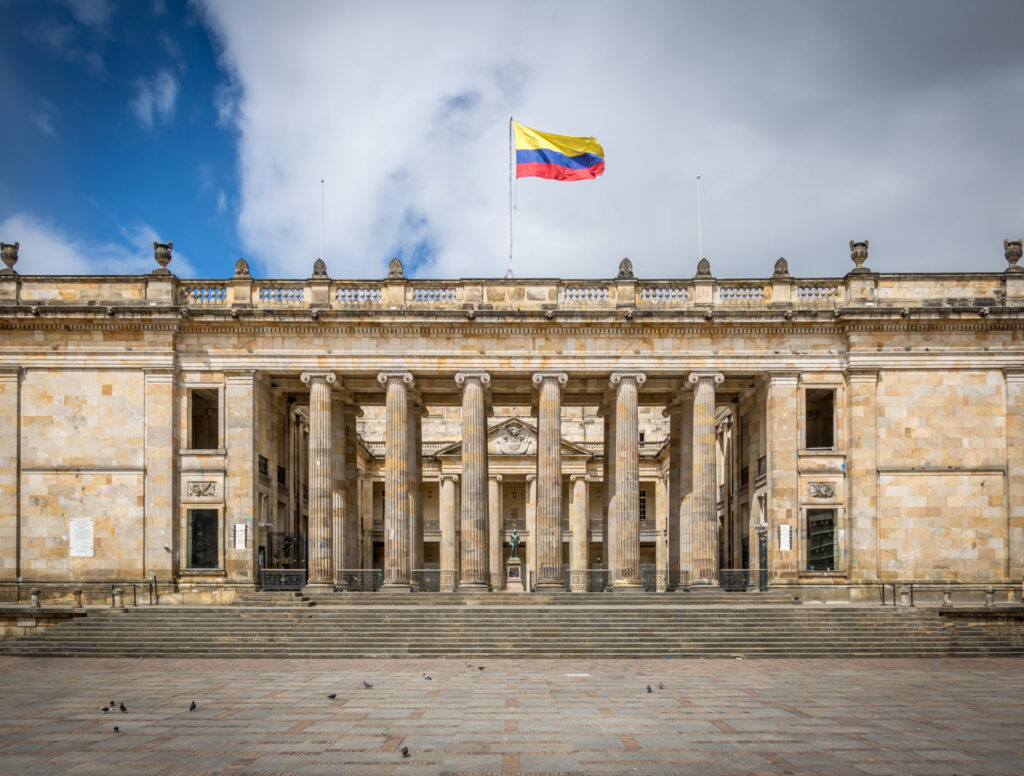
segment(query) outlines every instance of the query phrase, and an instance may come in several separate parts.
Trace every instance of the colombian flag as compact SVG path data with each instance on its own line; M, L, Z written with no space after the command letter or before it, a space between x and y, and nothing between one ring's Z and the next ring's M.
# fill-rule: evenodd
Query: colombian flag
M603 147L593 137L573 137L541 132L513 122L516 157L516 177L538 177L566 181L593 179L604 173L605 166Z

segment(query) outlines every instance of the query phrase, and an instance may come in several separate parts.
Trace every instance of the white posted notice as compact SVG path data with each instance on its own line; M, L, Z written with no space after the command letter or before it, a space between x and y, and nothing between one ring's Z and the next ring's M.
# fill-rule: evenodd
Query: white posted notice
M71 518L70 523L70 557L94 557L94 535L92 518Z
M246 524L242 523L238 523L234 525L235 550L242 550L246 549Z
M779 547L780 551L787 551L792 549L792 536L791 532L792 528L789 524L783 524L779 526Z

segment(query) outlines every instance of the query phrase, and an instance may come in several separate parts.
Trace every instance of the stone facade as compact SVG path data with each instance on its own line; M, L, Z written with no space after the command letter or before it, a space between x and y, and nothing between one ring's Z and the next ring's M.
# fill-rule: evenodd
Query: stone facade
M260 584L260 569L293 570L310 584L351 588L501 590L512 530L519 532L528 588L690 590L746 582L764 570L768 584L835 596L874 597L879 583L1019 585L1024 569L1024 278L1015 241L1007 243L1005 273L884 274L866 268L867 243L850 244L855 267L845 278L792 279L782 259L769 279L717 280L705 262L691 280L644 280L622 271L613 280L409 280L397 265L384 281L332 280L322 266L306 281L257 280L242 263L230 280L181 280L170 272L170 245L156 247L159 267L151 276L61 277L0 274L0 580L47 584L158 579L172 598L222 599Z

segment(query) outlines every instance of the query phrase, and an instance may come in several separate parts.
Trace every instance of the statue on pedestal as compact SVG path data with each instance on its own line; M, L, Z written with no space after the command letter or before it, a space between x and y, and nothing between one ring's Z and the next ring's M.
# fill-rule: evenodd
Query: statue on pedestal
M511 558L518 558L518 550L520 543L520 538L518 534L516 529L514 528L510 537L511 553Z

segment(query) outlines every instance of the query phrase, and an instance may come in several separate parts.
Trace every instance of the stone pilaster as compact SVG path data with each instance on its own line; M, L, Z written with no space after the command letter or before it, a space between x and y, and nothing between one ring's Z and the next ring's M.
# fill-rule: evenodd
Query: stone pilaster
M338 583L337 570L345 567L345 557L347 540L346 531L346 518L352 507L346 500L345 477L347 451L345 441L345 411L346 397L342 391L336 390L331 393L331 517L332 559L332 581Z
M586 475L573 475L569 478L573 486L570 516L571 541L570 546L570 588L572 592L588 592L589 550L589 485L590 477Z
M505 571L503 567L503 550L504 538L503 517L502 474L490 474L488 480L489 493L488 498L488 533L489 577L492 590L497 591L503 590L505 586Z
M453 474L440 474L439 479L439 524L441 536L440 547L440 592L454 592L459 576L458 498L457 486L458 476Z
M615 550L616 546L615 533L615 435L616 431L615 410L616 403L613 395L606 398L605 403L599 411L604 419L603 504L603 541L602 554L604 559L603 566L606 571L605 585L610 588L615 577Z
M525 505L525 521L527 534L523 539L523 544L525 555L525 567L529 574L529 578L523 578L528 590L530 585L536 580L537 570L537 553L536 549L537 535L537 479L536 474L527 474L525 478L526 482Z
M638 389L647 380L643 373L613 373L609 379L615 394L615 471L614 475L615 487L614 502L615 562L614 587L632 588L641 585L639 562L639 466Z
M717 459L715 423L715 386L725 381L721 373L691 373L686 380L693 388L693 441L692 448L693 470L693 508L691 516L693 584L702 585L717 585L719 580L719 534L716 510L717 492L716 464Z
M875 370L852 370L846 373L849 408L848 485L852 548L850 576L853 581L876 581L878 576L877 515L877 406L876 402L878 374Z
M463 432L462 459L461 534L461 576L459 587L461 591L486 591L488 587L488 478L486 393L490 382L490 375L482 372L460 372L455 375L455 382L462 388L462 428Z
M1008 567L1007 574L1010 581L1019 584L1024 574L1024 370L1008 368L1005 372L1006 414L1007 486L1008 520Z
M21 389L22 371L20 367L0 366L0 580L13 580L19 576L20 536L19 473L20 464L21 400L20 395Z
M535 542L537 561L536 588L541 589L564 589L565 583L562 567L562 484L561 461L561 391L568 381L568 376L563 373L536 373L531 380L539 392L538 403L537 502L536 512L537 538Z
M177 442L177 402L175 398L176 377L173 370L145 370L145 459L146 463L145 486L145 521L144 526L145 548L143 574L154 573L158 579L170 579L173 575L173 555L163 548L175 546L175 493ZM0 556L14 560L14 552ZM16 514L13 510L9 513L0 508L0 514ZM10 449L12 453L17 449L14 444ZM11 428L17 430L16 421ZM0 449L7 449L1 442Z
M335 442L332 426L332 407L331 386L337 381L333 372L315 373L301 373L301 381L310 386L310 427L308 461L308 550L307 559L309 571L308 584L312 586L334 585L333 543L333 495L334 483L333 470Z
M257 575L256 544L254 540L255 521L254 516L258 514L257 494L256 407L256 372L251 370L239 370L225 373L225 445L227 452L225 496L225 515L222 525L226 533L221 539L224 543L225 572L230 581L255 584ZM234 537L238 525L245 525L246 547L241 549L236 548Z
M795 579L798 573L797 537L799 526L798 426L797 407L798 375L794 373L769 373L766 406L767 476L768 567L769 579ZM790 526L793 548L785 552L779 549L780 526Z
M389 588L410 587L409 551L411 521L409 492L410 472L409 417L410 411L409 392L414 386L413 376L407 372L380 372L377 379L386 389L385 497L384 523L385 537L385 565L383 586Z
M361 569L360 552L361 530L361 512L359 494L360 485L357 454L357 419L363 412L353 404L347 403L344 407L343 417L344 429L344 463L343 480L345 511L343 553L337 565L347 569Z
M410 530L409 535L409 557L410 569L414 571L422 570L423 564L423 502L422 479L422 417L426 415L426 410L420 403L410 407L409 426L409 463L410 471L408 491L409 497Z

